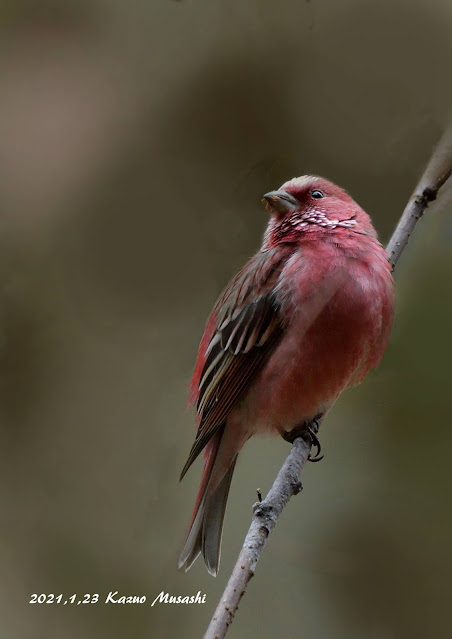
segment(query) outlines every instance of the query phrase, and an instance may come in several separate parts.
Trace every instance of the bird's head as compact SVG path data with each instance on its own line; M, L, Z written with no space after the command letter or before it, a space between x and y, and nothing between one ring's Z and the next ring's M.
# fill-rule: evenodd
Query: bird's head
M263 197L267 210L271 213L271 217L264 241L267 246L283 242L295 241L309 233L311 237L327 237L345 235L353 231L376 238L376 233L369 217L357 203L341 188L321 177L309 176L300 176L285 183L277 190L266 193Z

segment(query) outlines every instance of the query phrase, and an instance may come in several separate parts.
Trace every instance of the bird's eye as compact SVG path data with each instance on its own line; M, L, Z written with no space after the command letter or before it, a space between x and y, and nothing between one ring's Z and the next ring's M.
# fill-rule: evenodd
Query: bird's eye
M323 192L319 190L315 190L311 191L311 196L316 199L324 198L325 196Z

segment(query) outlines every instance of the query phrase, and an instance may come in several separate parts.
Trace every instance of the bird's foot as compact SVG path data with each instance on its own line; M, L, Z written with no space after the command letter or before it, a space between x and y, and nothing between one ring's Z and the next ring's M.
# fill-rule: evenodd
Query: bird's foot
M308 426L306 430L308 431L312 441L312 445L316 447L316 454L312 457L310 453L307 461L316 462L322 460L324 456L321 452L321 445L316 433L318 427L318 423L316 420L316 431L311 427L313 426Z
M306 422L283 434L283 438L290 443L293 443L297 437L305 437L307 433L311 441L311 445L317 448L315 455L309 454L308 461L317 462L325 457L321 453L322 448L319 440L317 436L319 425L318 419L316 418L307 424Z

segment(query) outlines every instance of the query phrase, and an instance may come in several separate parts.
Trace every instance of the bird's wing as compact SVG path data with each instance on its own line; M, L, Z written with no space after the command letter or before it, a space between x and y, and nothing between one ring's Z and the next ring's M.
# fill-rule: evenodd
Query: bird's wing
M232 408L249 387L259 372L281 336L283 328L282 316L275 294L275 289L282 270L294 250L294 245L282 244L277 247L257 253L239 272L220 297L208 321L199 349L197 362L191 385L191 400L196 403L198 418L198 431L187 461L181 473L181 479L215 432L221 427Z

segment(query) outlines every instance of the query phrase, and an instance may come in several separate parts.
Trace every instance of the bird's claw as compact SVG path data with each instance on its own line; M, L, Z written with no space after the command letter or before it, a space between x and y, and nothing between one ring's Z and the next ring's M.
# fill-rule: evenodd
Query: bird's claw
M305 430L309 433L312 442L312 446L315 446L317 450L314 456L308 455L308 461L317 462L321 460L324 456L321 452L321 445L316 433L312 427L308 426Z

